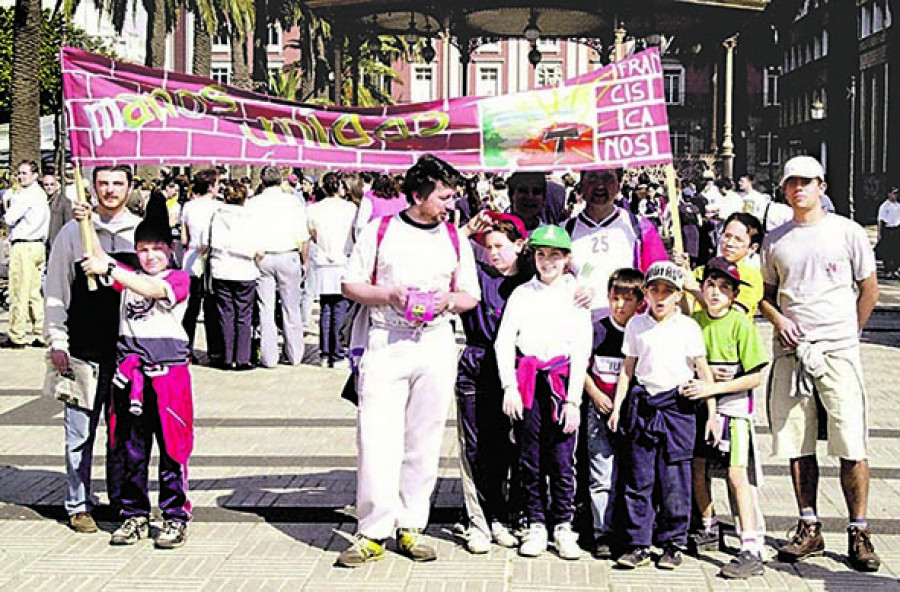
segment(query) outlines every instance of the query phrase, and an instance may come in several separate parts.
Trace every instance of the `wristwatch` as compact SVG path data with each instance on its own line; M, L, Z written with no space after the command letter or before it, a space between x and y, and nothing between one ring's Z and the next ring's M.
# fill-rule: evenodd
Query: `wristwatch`
M108 265L105 276L110 277L113 271L117 266L115 262L111 260L108 264Z

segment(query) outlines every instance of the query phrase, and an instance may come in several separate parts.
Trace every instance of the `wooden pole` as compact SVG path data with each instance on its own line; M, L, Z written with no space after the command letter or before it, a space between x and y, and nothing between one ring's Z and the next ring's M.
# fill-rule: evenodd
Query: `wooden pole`
M664 169L666 180L668 206L672 224L673 244L673 249L683 253L683 239L682 235L679 208L680 196L677 190L675 180L675 170L673 164L665 164Z
M89 218L79 221L80 232L85 255L93 254L94 246L93 241L95 234L91 226L92 222ZM74 173L75 187L75 202L88 204L86 196L83 178L81 172L80 164L75 167ZM92 275L87 276L88 289L94 292L97 288L97 282L96 277Z

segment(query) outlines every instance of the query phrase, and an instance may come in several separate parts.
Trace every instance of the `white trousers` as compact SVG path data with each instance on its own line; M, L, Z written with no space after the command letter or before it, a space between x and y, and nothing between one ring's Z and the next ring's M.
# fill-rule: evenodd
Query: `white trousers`
M357 443L358 457L357 509L359 533L373 540L391 537L395 528L426 528L429 514L431 495L435 487L446 420L453 397L457 366L457 348L451 326L445 324L418 334L405 329L370 329L368 345L360 365Z

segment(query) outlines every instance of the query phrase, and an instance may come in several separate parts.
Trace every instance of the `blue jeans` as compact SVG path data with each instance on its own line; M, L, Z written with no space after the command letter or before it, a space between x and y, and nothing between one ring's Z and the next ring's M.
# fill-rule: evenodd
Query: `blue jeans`
M93 411L69 405L64 407L66 477L67 489L64 505L68 515L91 511L96 502L91 492L91 478L94 443L99 420L106 407L108 416L111 393L111 382L114 369L112 365L102 364L99 371L97 391ZM119 503L123 460L121 454L110 448L107 436L106 461L107 490L111 504L115 506Z
M332 364L347 357L346 349L341 344L338 337L339 330L347 315L350 307L350 301L339 294L321 294L320 299L320 333L319 337L320 349L320 358Z
M617 466L614 447L611 442L611 433L607 425L608 416L600 414L589 400L589 408L587 414L587 446L589 461L589 479L591 504L593 519L593 529L595 537L610 534L612 530L612 519L615 502L615 497L617 473Z

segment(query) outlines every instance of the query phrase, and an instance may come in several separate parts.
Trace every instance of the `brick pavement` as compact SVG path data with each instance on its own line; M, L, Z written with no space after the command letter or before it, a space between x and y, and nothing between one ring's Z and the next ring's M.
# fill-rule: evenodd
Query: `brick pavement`
M178 551L156 551L149 542L126 548L108 546L108 534L115 527L109 512L98 512L103 533L77 536L64 525L61 505L64 482L60 406L40 396L43 369L42 351L0 352L0 590L261 590L265 589L422 591L677 590L900 590L900 515L900 413L895 402L900 283L883 283L882 305L887 307L878 330L864 334L863 358L872 406L872 488L870 516L876 531L875 542L885 564L879 574L857 574L843 564L845 513L834 460L823 461L820 505L829 551L825 556L794 566L769 561L765 577L733 583L715 577L727 554L715 552L699 560L689 558L675 574L650 568L624 573L601 561L564 562L550 553L538 559L522 560L512 551L496 548L487 556L469 556L449 532L462 501L457 476L454 419L448 419L430 534L442 558L433 564L415 565L391 552L383 562L353 570L334 569L332 562L354 529L355 418L353 408L337 397L345 374L308 365L232 374L196 367L197 443L190 476L195 513L188 544ZM785 464L766 458L763 504L768 520L770 545L782 540L796 513ZM98 446L94 487L103 501L102 446ZM757 427L763 451L770 443L764 420ZM717 502L725 499L724 484L715 483ZM0 315L0 332L5 328L5 315Z

